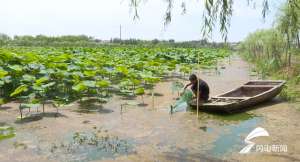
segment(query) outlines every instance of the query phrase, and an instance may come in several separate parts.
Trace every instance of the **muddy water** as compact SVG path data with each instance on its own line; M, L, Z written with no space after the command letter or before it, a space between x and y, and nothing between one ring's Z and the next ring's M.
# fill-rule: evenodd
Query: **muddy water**
M298 104L290 104L277 99L256 108L246 113L227 116L216 115L200 112L199 119L193 111L181 112L170 115L169 110L170 105L175 103L177 94L172 94L171 87L172 82L176 81L187 82L183 79L171 77L156 85L155 90L154 106L150 94L144 96L146 105L136 105L142 101L138 98L124 100L122 96L115 96L106 104L81 104L75 103L61 108L58 115L53 108L46 106L46 113L42 117L38 116L21 122L15 121L18 114L17 104L13 103L5 104L0 112L0 121L15 128L16 136L0 141L0 161L103 161L231 161L300 161L299 136L300 113ZM219 70L201 70L200 76L209 83L213 95L225 92L234 88L253 78L249 74L249 65L234 55L230 60L227 59L219 63ZM260 137L252 141L258 144L284 144L288 146L288 153L258 153L254 152L246 155L242 155L238 153L245 145L244 139L252 130L259 126L265 128L269 133L270 137ZM130 103L123 107L121 112L120 104Z

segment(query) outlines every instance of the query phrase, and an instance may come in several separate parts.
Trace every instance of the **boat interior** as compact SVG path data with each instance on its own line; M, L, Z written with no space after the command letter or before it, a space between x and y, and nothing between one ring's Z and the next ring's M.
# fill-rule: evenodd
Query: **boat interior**
M256 96L272 89L284 83L281 81L256 81L251 81L236 89L231 91L224 94L218 95L220 96L213 97L206 103L204 104L208 105L212 104L213 105L217 104L220 105L225 105L246 100L252 97Z
M278 85L282 83L282 81L261 81L259 82L255 81L251 81L245 84L246 85L269 85L273 86Z
M251 87L247 86L243 86L235 90L219 96L217 97L239 97L237 98L246 97L253 97L269 90L273 88L272 86L270 87L259 86Z

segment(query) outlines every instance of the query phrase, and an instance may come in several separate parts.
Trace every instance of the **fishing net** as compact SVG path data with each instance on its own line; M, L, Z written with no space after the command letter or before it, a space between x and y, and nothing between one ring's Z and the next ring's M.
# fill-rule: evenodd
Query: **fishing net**
M181 96L175 103L172 107L171 109L171 113L175 112L179 112L186 111L186 110L188 106L188 102L190 102L192 100L193 96L193 92L190 90L185 90L185 91Z

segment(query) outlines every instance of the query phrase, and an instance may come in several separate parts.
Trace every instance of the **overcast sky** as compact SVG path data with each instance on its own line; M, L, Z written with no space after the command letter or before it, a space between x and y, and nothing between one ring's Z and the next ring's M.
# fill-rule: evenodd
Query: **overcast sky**
M172 22L165 30L163 26L163 18L167 5L166 0L149 0L145 3L141 4L139 9L140 19L133 22L133 14L130 10L128 0L0 0L1 4L0 17L0 33L10 34L10 36L17 35L36 35L40 34L52 36L63 35L76 35L83 34L95 37L101 39L107 39L119 37L119 27L122 23L123 38L155 39L153 38L164 39L175 39L176 41L197 40L201 39L201 26L204 0L186 0L187 4L187 14L181 15L182 10L179 4L175 3ZM229 41L239 41L245 38L247 34L261 28L268 28L272 26L277 8L283 0L272 0L271 9L272 13L268 15L268 20L264 22L261 15L261 10L257 4L256 10L247 5L247 0L235 0L233 17L229 34ZM213 35L213 41L222 41L217 29Z

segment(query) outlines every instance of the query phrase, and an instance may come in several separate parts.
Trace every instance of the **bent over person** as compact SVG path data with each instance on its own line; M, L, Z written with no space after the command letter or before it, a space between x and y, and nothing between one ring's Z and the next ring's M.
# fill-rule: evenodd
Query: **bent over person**
M192 90L195 96L197 96L197 91L198 90L199 90L199 102L202 103L207 102L209 98L209 87L207 83L203 80L199 78L194 74L193 74L191 75L190 75L189 79L190 83L185 86L184 89L184 91L187 87L191 86L191 90ZM198 86L198 88L197 90L197 86ZM198 83L199 81L199 85Z

